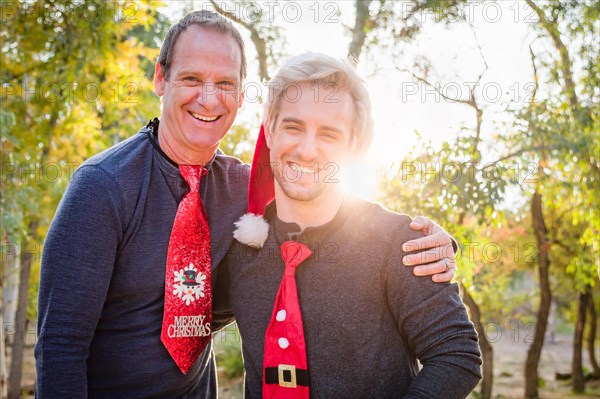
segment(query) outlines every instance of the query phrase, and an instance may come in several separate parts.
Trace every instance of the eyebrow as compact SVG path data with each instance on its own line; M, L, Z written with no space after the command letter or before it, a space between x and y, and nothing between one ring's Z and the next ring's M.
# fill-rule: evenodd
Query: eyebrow
M293 117L286 117L281 120L281 123L294 123L304 127L305 123L301 120ZM342 134L342 131L336 127L332 126L323 126L319 127L319 130L325 130L333 132L340 134Z
M187 76L194 76L200 78L202 78L202 74L192 70L187 70L183 69L178 72L176 76L178 77ZM238 77L228 76L221 76L215 81L223 81L227 80L231 81L236 82L238 81Z

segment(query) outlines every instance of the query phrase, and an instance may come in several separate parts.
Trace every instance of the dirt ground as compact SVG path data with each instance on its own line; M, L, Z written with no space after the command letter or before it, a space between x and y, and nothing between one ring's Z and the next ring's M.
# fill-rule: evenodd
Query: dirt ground
M530 332L523 332L519 333L514 330L498 330L504 333L493 343L495 368L494 373L493 397L509 399L516 399L523 398L524 392L524 366L528 348L530 344L527 338ZM586 393L582 395L573 394L571 390L571 381L557 381L554 373L570 373L572 354L572 336L556 335L554 342L547 340L544 345L539 366L539 375L544 381L544 386L540 388L540 398L547 398L563 399L572 398L600 398L600 380L586 382ZM590 367L586 350L584 356L584 367ZM494 338L494 334L488 334L490 339ZM597 352L596 357L600 357Z
M488 335L494 346L495 363L493 397L500 399L523 399L524 381L524 363L529 345L526 334L517 332L513 330L498 330L499 334L493 333ZM557 381L554 373L569 373L572 353L572 338L568 336L558 335L553 342L547 342L544 346L540 363L540 375L544 381L544 385L540 390L540 398L558 399L600 398L600 380L590 381L586 384L586 393L582 395L576 395L571 392L570 381ZM27 348L22 385L24 392L23 398L32 398L35 376L33 356L33 348ZM229 381L220 374L219 381L220 398L242 398L242 380ZM589 367L587 353L584 353L584 365ZM475 393L469 397L474 399L478 397Z

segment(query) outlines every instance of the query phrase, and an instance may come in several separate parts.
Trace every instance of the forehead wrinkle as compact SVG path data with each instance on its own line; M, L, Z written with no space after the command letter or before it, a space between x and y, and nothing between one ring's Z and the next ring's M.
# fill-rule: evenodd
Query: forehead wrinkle
M241 50L233 37L227 33L204 26L191 25L181 33L174 46L172 58L171 67L174 68L177 60L179 69L177 76L183 71L200 75L200 72L208 72L209 75L215 75L223 77L220 73L222 73L223 65L235 64L235 71L231 71L235 76L225 76L224 78L230 80L237 81L241 81L242 55ZM198 59L198 50L195 46L203 47L215 41L219 41L222 44L220 50L214 51L210 54L213 59L202 59L202 71L197 71Z

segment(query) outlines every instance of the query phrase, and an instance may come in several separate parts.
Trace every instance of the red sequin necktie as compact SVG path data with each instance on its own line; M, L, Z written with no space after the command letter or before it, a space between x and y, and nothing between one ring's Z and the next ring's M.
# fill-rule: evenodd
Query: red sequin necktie
M286 241L281 246L282 257L286 266L283 278L277 294L270 322L267 328L265 337L264 360L263 398L309 399L309 378L304 333L295 277L296 267L311 255L311 250L306 246L294 241Z
M166 271L164 312L161 334L161 340L181 371L186 374L192 366L211 338L211 273L210 234L206 212L199 193L200 180L208 172L201 166L180 165L179 169L190 189L180 202L174 222L168 248Z

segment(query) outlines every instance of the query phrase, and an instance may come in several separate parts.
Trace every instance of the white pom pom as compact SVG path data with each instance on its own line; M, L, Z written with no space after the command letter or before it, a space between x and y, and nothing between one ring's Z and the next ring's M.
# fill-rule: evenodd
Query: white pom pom
M262 216L250 213L246 213L235 223L236 229L234 232L234 238L242 243L255 248L261 248L268 237L269 225Z

